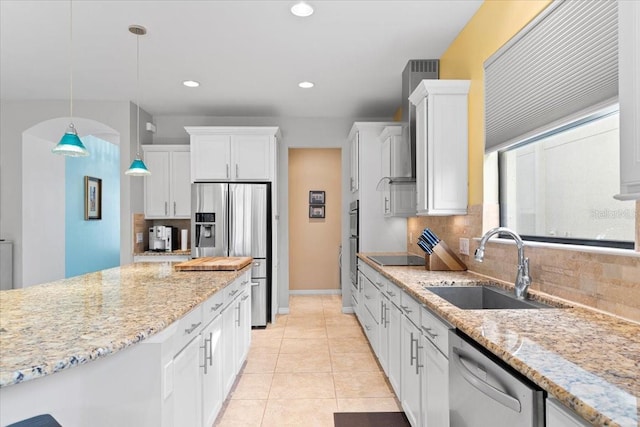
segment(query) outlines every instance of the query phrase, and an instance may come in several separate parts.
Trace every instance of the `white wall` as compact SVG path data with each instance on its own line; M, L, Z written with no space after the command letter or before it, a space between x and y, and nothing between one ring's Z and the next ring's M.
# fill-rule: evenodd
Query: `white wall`
M0 237L15 241L14 252L14 285L21 286L23 279L23 244L22 237L24 228L34 224L25 224L22 218L23 196L23 154L23 132L41 122L65 116L68 112L68 101L2 101L0 105L0 186ZM115 130L120 136L120 144L121 152L120 165L123 172L129 167L136 148L131 146L132 123L135 130L135 121L130 120L135 113L134 103L122 102L75 101L74 110L79 117L94 120L104 124ZM132 187L131 180L142 180L138 177L122 176L120 189L121 205L121 264L132 263L132 207L142 206L143 194L141 182L135 182ZM141 111L141 127L150 119L149 115ZM60 130L60 136L66 130L63 126ZM148 136L141 132L141 137Z
M277 191L280 217L278 227L278 254L274 256L274 262L278 263L278 305L281 312L288 312L289 287L288 276L289 267L288 198L288 148L342 148L342 206L341 210L342 228L343 265L342 270L343 307L350 306L349 293L349 281L348 236L349 231L348 212L351 195L349 188L349 169L350 161L347 137L355 118L344 118L244 117L178 116L155 116L154 120L158 130L153 139L153 144L189 144L189 137L183 126L280 126L283 141L279 141ZM385 118L372 120L389 120Z

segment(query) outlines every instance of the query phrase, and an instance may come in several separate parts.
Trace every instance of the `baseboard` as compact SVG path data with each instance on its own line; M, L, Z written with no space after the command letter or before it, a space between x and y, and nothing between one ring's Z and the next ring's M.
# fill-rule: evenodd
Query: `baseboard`
M290 314L290 312L289 308L284 308L282 307L278 309L278 314L279 314L283 315Z
M345 314L354 314L355 312L353 307L351 306L349 307L342 307L342 313Z
M339 289L321 289L319 290L289 290L289 295L341 295L343 290Z

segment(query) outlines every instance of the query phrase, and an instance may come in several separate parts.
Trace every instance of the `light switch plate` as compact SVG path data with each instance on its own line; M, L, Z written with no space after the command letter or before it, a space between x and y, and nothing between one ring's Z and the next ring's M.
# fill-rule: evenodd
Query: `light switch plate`
M136 243L142 243L143 241L143 233L138 232L137 234L136 232Z
M460 238L459 241L459 252L464 255L469 255L469 239L467 238Z

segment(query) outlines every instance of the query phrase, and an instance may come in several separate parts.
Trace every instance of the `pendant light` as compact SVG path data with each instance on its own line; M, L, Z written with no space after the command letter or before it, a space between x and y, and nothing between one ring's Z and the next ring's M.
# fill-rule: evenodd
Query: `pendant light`
M70 0L70 48L69 52L70 68L70 123L62 138L52 150L53 153L74 157L80 157L87 156L90 154L78 136L76 129L73 123L73 24L72 1Z
M136 76L137 92L136 96L137 116L136 126L137 144L137 148L136 157L129 168L125 173L126 175L135 176L145 176L152 175L144 163L140 155L140 107L139 96L140 92L139 71L139 37L146 34L147 30L143 27L138 25L131 25L128 30L136 36Z

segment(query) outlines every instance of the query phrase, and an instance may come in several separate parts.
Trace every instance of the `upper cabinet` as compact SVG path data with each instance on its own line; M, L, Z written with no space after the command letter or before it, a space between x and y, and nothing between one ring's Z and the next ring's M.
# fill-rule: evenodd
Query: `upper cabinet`
M275 127L189 127L185 128L190 135L191 153L191 182L220 181L274 181L275 177L276 153L275 144L279 134L279 129Z
M409 217L416 215L416 191L415 180L412 176L412 167L411 144L404 126L395 125L385 127L380 135L381 147L381 175L382 179L378 186L382 194L382 206L383 214L388 217L396 216Z
M632 1L620 1L618 5L618 12L619 82L620 130L620 162L621 194L615 197L624 200L633 199L640 199L640 61L640 2Z
M350 188L351 192L357 192L359 187L359 148L360 132L355 130L350 136L350 178Z
M468 195L468 94L470 82L466 80L423 80L416 88L409 99L416 108L416 169L417 215L462 215L467 213Z
M143 145L145 163L152 174L144 178L144 188L145 200L144 207L146 219L175 218L190 218L190 154L188 145Z

